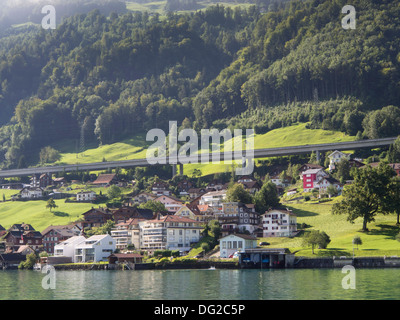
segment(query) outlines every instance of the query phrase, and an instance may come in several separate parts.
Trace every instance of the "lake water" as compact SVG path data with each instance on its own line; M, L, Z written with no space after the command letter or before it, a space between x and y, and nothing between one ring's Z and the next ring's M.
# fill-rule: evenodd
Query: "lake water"
M97 300L127 299L136 300L281 300L379 300L400 299L400 269L356 269L356 288L344 290L342 286L342 279L347 275L342 273L340 269L285 269L283 270L182 270L114 271L56 271L56 289L46 289L42 288L42 280L46 275L39 271L15 270L0 271L0 300L37 300L80 300L84 299Z

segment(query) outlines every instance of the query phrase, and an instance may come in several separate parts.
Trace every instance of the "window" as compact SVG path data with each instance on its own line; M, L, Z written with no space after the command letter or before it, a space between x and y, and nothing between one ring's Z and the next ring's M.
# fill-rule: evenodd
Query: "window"
M227 245L226 247L226 241L222 241L222 249L226 249Z
M238 248L243 248L243 241L238 241Z
M237 247L237 241L233 241L233 249L236 249Z
M228 241L228 249L231 249L232 247L232 242L230 241Z

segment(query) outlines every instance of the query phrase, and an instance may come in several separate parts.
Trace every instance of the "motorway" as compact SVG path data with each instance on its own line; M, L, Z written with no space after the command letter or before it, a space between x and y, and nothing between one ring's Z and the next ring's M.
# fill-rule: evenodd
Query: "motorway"
M230 156L238 160L242 159L263 158L304 154L308 154L314 152L322 152L338 150L341 151L368 148L376 148L388 146L394 143L397 137L376 139L345 142L308 145L262 149L254 149L254 156L252 152L243 150L243 152L233 151ZM91 163L87 163L69 164L57 166L37 167L20 169L0 170L0 178L6 178L24 176L30 176L35 174L64 172L106 170L116 168L125 168L149 166L154 164L155 159L139 159ZM171 157L158 158L160 164L169 164L206 163L217 159L223 162L226 156L222 151L220 154L211 153L205 154L201 154L178 159Z

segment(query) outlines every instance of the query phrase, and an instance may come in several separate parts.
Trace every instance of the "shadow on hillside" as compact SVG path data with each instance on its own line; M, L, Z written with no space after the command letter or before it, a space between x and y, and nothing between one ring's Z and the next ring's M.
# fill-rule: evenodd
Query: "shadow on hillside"
M381 229L373 229L367 232L368 235L379 235L387 237L385 238L394 240L396 236L399 232L399 227L397 226L392 225L378 224L380 225L375 225Z
M298 217L308 217L320 215L317 213L305 210L294 208L287 206L287 207L294 212L297 216Z
M326 257L337 256L351 256L351 253L341 248L328 248L326 249L317 251L315 255L319 257Z
M63 212L59 211L55 211L54 210L53 215L61 217L68 217L69 215L70 214Z

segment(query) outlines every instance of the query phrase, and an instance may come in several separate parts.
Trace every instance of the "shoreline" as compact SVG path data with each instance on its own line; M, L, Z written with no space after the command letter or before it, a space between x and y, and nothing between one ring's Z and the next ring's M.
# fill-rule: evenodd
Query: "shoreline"
M237 261L214 261L210 260L204 261L178 263L162 262L164 263L116 264L95 263L93 264L68 264L52 265L57 270L125 270L129 271L152 270L166 270L217 269L235 269L239 270L244 269L333 269L342 268L349 265L359 269L362 268L400 268L400 257L387 257L324 257L320 258L298 257L294 259L293 264L285 266L271 267L264 264L256 263L247 264L243 263L241 264Z

